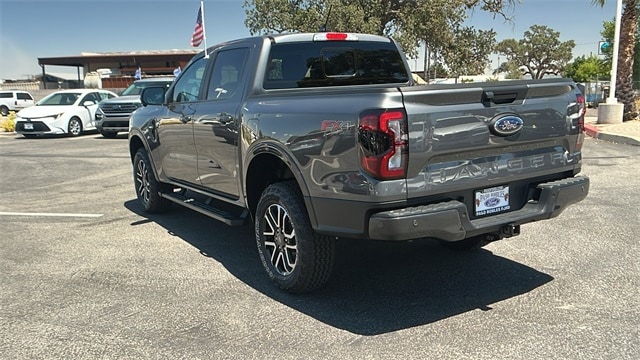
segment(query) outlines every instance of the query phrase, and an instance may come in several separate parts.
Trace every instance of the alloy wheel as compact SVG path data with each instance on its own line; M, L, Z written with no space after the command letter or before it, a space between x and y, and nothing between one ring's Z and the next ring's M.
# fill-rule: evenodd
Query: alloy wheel
M269 256L270 261L274 268L279 274L284 276L288 275L295 269L297 260L297 245L295 231L292 221L286 209L278 204L271 204L265 213L264 217L265 227L263 232L264 238L264 244Z
M69 133L73 136L76 136L81 134L82 128L81 121L76 118L72 118L69 123L68 128Z
M136 185L138 193L144 203L149 203L150 188L149 175L149 171L144 161L140 160L137 164L136 169Z

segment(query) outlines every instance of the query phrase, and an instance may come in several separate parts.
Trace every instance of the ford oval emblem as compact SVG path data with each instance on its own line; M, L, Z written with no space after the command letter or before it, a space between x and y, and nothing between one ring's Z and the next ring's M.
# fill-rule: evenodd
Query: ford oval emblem
M495 197L491 198L490 198L486 200L485 199L484 205L487 207L494 207L500 203L500 199Z
M517 133L523 129L524 125L524 121L519 117L510 113L509 115L503 115L496 119L492 121L490 127L492 132L496 135L505 137L513 135Z

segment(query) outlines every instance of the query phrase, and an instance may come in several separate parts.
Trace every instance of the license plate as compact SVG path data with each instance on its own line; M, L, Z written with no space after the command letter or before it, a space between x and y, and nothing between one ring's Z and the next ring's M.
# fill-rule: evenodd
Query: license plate
M25 123L24 125L24 129L27 130L33 130L33 124L31 123Z
M475 192L475 215L480 216L491 215L510 210L509 193L509 186L500 186L479 190Z

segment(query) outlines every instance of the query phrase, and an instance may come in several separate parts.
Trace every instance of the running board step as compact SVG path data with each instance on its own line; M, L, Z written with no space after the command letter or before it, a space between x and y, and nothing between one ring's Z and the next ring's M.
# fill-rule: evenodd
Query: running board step
M176 203L222 222L230 226L243 226L249 212L245 209L238 215L222 210L211 205L194 199L177 192L175 193L161 193L160 195L164 198Z

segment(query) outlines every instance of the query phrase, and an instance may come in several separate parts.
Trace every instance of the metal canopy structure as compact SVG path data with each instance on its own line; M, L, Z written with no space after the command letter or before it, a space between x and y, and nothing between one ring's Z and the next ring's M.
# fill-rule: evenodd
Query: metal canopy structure
M99 69L111 69L115 74L123 76L132 76L139 67L145 74L152 75L172 75L175 68L179 67L184 67L191 59L195 55L202 50L195 49L193 50L151 51L139 52L95 53L83 53L78 56L48 57L38 58L38 63L41 67L44 78L46 71L45 66L56 66L75 67L77 70L78 81L82 81L80 69L83 69L83 75Z

